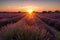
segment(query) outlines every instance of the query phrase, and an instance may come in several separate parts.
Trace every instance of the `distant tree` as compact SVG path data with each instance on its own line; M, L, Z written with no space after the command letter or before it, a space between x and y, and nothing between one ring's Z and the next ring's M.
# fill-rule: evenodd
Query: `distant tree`
M21 13L21 11L18 11L18 13Z
M47 13L47 11L42 11L42 13Z
M36 11L33 11L33 13L36 13Z
M56 10L55 13L60 13L60 11L58 10Z
M48 11L48 13L54 13L52 11Z
M33 13L39 13L41 12L33 11Z

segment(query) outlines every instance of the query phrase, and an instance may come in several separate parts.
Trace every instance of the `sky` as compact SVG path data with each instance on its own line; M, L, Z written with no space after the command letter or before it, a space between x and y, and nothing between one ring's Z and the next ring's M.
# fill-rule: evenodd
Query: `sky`
M15 12L18 11L25 11L29 9L33 9L35 11L48 11L52 10L50 11L60 10L60 0L0 0L0 11Z

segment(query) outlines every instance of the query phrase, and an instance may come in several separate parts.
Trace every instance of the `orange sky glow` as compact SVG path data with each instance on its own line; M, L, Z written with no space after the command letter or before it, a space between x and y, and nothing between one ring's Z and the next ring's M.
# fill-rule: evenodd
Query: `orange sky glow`
M29 9L31 9L35 11L41 12L42 11L52 11L59 10L60 12L60 0L54 1L56 0L35 0L37 1L31 0L0 0L0 12L6 11L9 12L16 12L20 11L25 12Z

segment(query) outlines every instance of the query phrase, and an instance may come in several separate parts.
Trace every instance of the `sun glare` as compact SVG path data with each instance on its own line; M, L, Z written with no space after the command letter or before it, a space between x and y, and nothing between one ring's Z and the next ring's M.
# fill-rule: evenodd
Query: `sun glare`
M33 14L34 8L30 6L26 7L25 8L27 20L28 19L30 20L34 18L34 12Z
M32 20L34 16L33 9L28 9L26 10L27 14L26 12L26 17L30 20L31 18Z
M32 9L28 9L27 12L30 14L32 14L33 10Z

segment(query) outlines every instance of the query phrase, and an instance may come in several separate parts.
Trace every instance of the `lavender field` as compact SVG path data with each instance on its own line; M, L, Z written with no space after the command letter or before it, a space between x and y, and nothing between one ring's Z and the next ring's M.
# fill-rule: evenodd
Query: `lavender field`
M28 15L24 13L0 13L0 40L60 40L60 13L34 13L30 16L33 17L31 19L29 15Z

